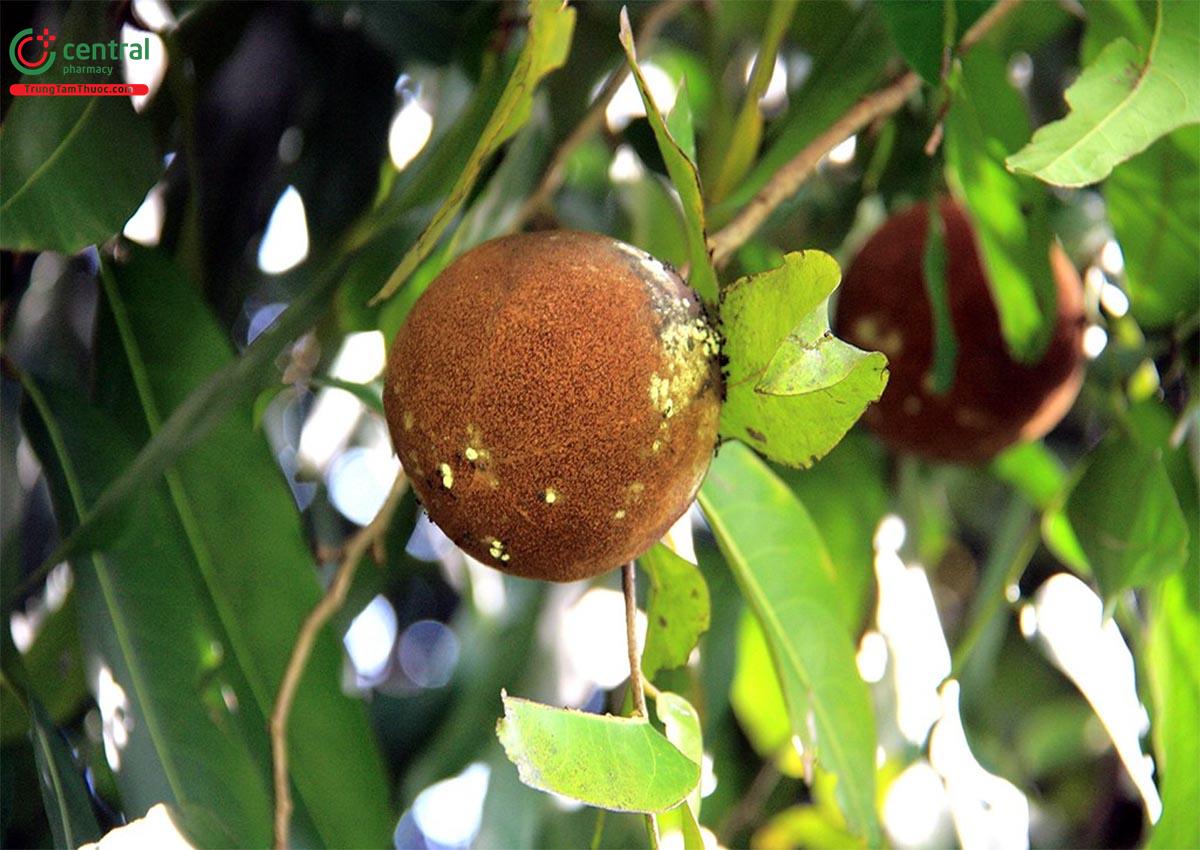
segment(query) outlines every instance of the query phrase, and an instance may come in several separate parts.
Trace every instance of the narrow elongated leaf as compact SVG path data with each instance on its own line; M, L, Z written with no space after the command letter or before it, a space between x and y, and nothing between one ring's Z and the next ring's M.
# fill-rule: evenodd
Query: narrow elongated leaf
M1187 558L1189 539L1188 525L1161 459L1153 452L1126 438L1109 440L1095 451L1084 473L1067 500L1066 513L1104 595L1108 600L1123 589L1144 586L1180 568Z
M467 198L487 159L526 122L531 112L534 92L540 80L563 64L569 51L576 10L556 0L529 0L530 21L527 40L511 76L479 140L450 191L421 235L370 303L375 304L392 296L430 253Z
M741 439L774 461L791 466L809 466L830 450L861 415L867 404L879 398L886 383L886 359L882 354L862 352L836 340L829 331L827 299L840 281L840 271L832 257L817 250L787 254L781 267L738 280L723 293L721 323L729 365L720 429L723 436Z
M1004 156L1019 146L1029 125L1026 108L1017 90L1008 83L1004 58L988 44L976 45L962 62L960 79L945 122L945 146L948 175L957 193L966 203L1006 343L1017 358L1036 363L1047 344L1055 316L1056 294L1048 253L1053 239L1047 209L1044 187L1029 178L1012 174L1004 168Z
M696 167L672 135L649 90L638 64L627 12L623 7L621 14L620 38L630 68L637 85L652 129L672 183L679 194L686 224L685 232L691 265L689 283L707 303L714 303L717 299L718 285L715 271L708 251L703 196Z
M75 763L68 746L54 727L47 711L36 697L29 700L30 720L30 734L41 783L41 791L56 847L73 850L82 844L99 839L101 831L93 813L80 769Z
M758 101L766 91L772 76L778 51L796 8L796 0L780 0L771 5L752 73L745 92L743 104L732 126L721 167L711 188L710 200L717 203L743 178L753 163L758 151L763 129L763 117Z
M1195 815L1200 809L1200 774L1194 768L1200 761L1200 734L1195 719L1200 716L1200 614L1187 600L1189 577L1178 573L1163 582L1153 596L1146 657L1153 700L1153 720L1151 724L1163 805L1162 817L1154 827L1147 846L1153 848L1200 847L1200 820Z
M930 302L933 321L934 342L933 349L933 365L929 375L932 379L933 392L940 394L948 392L953 381L957 356L957 345L949 303L946 269L945 231L938 206L930 204L922 267L925 288Z
M261 718L254 726L261 737L300 625L322 595L293 500L262 435L253 431L251 404L242 402L227 415L208 438L187 451L167 476L171 507L186 531L190 565L211 600L232 654L244 672L253 699L241 709ZM102 276L105 309L99 337L99 383L112 414L122 416L128 432L145 439L158 432L164 419L211 373L226 365L233 357L227 339L181 271L159 251L131 247L125 263L104 265ZM330 846L357 846L383 842L393 821L383 768L363 709L340 692L341 651L333 635L326 632L314 646L305 678L297 694L290 723L291 770L299 795L323 840ZM188 357L178 357L180 340L187 340Z
M0 129L0 247L11 250L53 250L70 254L118 233L146 195L162 169L148 122L135 113L128 97L58 97L24 96L15 98ZM73 4L64 25L63 40L95 41L99 35L120 40L106 19L103 4ZM62 72L62 62L39 78L27 78L26 82L51 83L77 82Z
M534 788L560 794L608 810L653 813L666 811L683 801L699 784L700 766L685 756L645 719L590 714L547 706L502 694L505 714L497 725L497 734L509 758L517 767L522 782Z
M130 503L162 474L191 445L207 436L235 406L254 397L269 381L268 375L279 375L273 358L320 315L344 268L344 260L328 259L319 271L310 274L304 265L295 273L302 292L269 328L261 333L241 355L210 375L163 421L162 426L91 504L89 509L66 537L43 563L41 569L46 569L74 555L85 554L104 542L104 533L120 525L117 519Z
M715 226L722 224L747 203L780 168L870 90L884 70L893 53L891 42L874 5L867 4L851 15L843 16L841 10L825 5L827 26L820 33L823 50L814 55L814 66L800 91L791 97L788 113L781 120L779 129L769 133L764 152L745 177L711 213Z
M721 549L765 635L785 697L793 733L815 748L816 760L837 777L838 799L850 826L873 846L881 841L875 806L875 730L868 688L858 674L851 631L843 616L837 585L838 577L812 520L786 485L747 448L732 443L721 450L700 493L700 502ZM815 726L815 737L809 734L809 713Z
M1159 2L1154 34L1145 54L1123 37L1110 43L1065 93L1071 112L1064 118L1040 128L1025 147L1007 159L1008 169L1029 174L1058 186L1084 186L1107 178L1114 166L1143 151L1155 140L1177 128L1200 121L1200 5L1190 2Z
M237 666L226 663L222 635L195 583L179 526L160 488L145 489L122 534L93 556L72 559L85 646L98 673L92 687L105 689L105 705L112 706L107 721L117 725L106 741L106 753L116 775L127 813L141 815L157 802L167 802L181 811L192 839L205 846L266 845L271 835L271 807L263 748L253 752L243 735L242 719L228 708L246 694ZM24 426L48 476L57 518L68 529L134 452L112 421L67 393L39 386L27 377Z
M688 562L660 543L638 560L650 579L651 593L647 614L648 626L641 662L643 674L650 680L660 671L683 666L710 623L710 599L707 585L697 566Z

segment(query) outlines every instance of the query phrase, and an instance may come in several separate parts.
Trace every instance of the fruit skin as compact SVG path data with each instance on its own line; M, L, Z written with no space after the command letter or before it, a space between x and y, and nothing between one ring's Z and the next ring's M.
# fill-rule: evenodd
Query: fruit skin
M947 295L958 349L953 381L946 395L934 394L929 375L933 362L934 326L922 269L928 214L926 204L920 203L890 218L866 243L846 272L837 309L837 333L857 346L883 351L889 358L890 381L879 403L868 408L863 420L892 448L936 460L968 464L984 462L1014 443L1042 437L1063 418L1075 400L1083 381L1082 336L1086 326L1081 279L1060 247L1053 243L1049 253L1059 302L1053 335L1040 363L1021 364L1009 356L968 217L959 204L947 199L938 204L945 231Z
M384 394L385 410L395 449L431 519L462 549L482 562L514 575L553 581L583 580L614 568L648 550L692 503L714 453L722 388L718 339L697 296L674 272L644 252L597 233L550 231L502 237L474 248L447 267L418 299L390 350Z

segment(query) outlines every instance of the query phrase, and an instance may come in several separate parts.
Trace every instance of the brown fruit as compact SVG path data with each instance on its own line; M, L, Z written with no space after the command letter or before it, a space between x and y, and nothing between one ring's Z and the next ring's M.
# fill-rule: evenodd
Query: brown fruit
M846 271L837 310L838 334L859 346L882 351L889 357L890 380L879 403L868 408L863 420L892 448L937 460L962 463L982 463L1015 442L1039 438L1055 426L1072 406L1083 381L1082 335L1086 325L1081 279L1057 243L1051 246L1050 257L1058 298L1057 317L1051 341L1040 363L1033 365L1016 362L1008 353L975 241L972 226L963 209L946 199L939 205L945 232L947 296L958 349L952 386L944 396L932 391L934 325L922 271L928 212L925 204L918 204L890 218L868 241Z
M394 341L388 363L384 403L394 446L432 520L461 548L482 562L514 575L554 581L585 579L618 566L647 550L690 505L708 468L714 448L722 392L718 340L696 295L675 273L643 251L598 234L554 230L506 237L477 246L447 267L420 297Z

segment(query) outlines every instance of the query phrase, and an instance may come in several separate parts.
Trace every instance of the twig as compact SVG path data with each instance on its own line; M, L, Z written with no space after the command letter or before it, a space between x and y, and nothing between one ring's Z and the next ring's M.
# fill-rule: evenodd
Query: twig
M637 609L635 587L635 562L631 561L622 566L622 573L626 620L626 632L630 672L630 679L635 715L646 718L648 714L643 687L636 632L636 617Z
M1005 16L1011 12L1022 0L999 0L975 21L959 41L957 51L960 56L967 51L986 36L989 31Z
M555 151L548 166L535 190L525 199L518 211L512 226L514 230L520 230L549 200L565 180L566 162L578 147L601 128L607 107L623 82L628 78L630 71L627 63L621 62L609 78L580 122ZM689 0L663 0L647 13L635 41L637 50L642 51L655 39L665 24L688 4Z
M915 72L909 71L888 85L858 101L826 130L815 138L774 174L768 182L737 216L708 240L715 266L723 266L734 252L752 236L782 202L793 195L815 170L821 159L839 144L872 122L896 112L920 86L921 80ZM1001 0L975 22L959 42L959 54L963 53L984 37L989 30L1018 4L1021 0Z
M349 539L344 550L344 556L327 591L302 624L282 680L278 696L270 718L270 733L273 761L275 802L274 845L277 850L288 848L290 820L293 807L288 772L287 725L292 706L310 654L319 632L344 603L358 565L363 557L386 531L397 506L407 487L407 479L402 470L397 476L384 503L373 520Z

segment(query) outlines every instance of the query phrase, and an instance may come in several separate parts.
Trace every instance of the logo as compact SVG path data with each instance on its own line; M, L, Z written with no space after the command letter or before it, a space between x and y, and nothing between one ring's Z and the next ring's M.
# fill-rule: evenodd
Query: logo
M32 28L26 28L16 34L10 43L9 54L10 60L15 67L24 74L31 75L42 74L54 64L57 52L51 48L57 37L44 27L42 33L35 36Z

